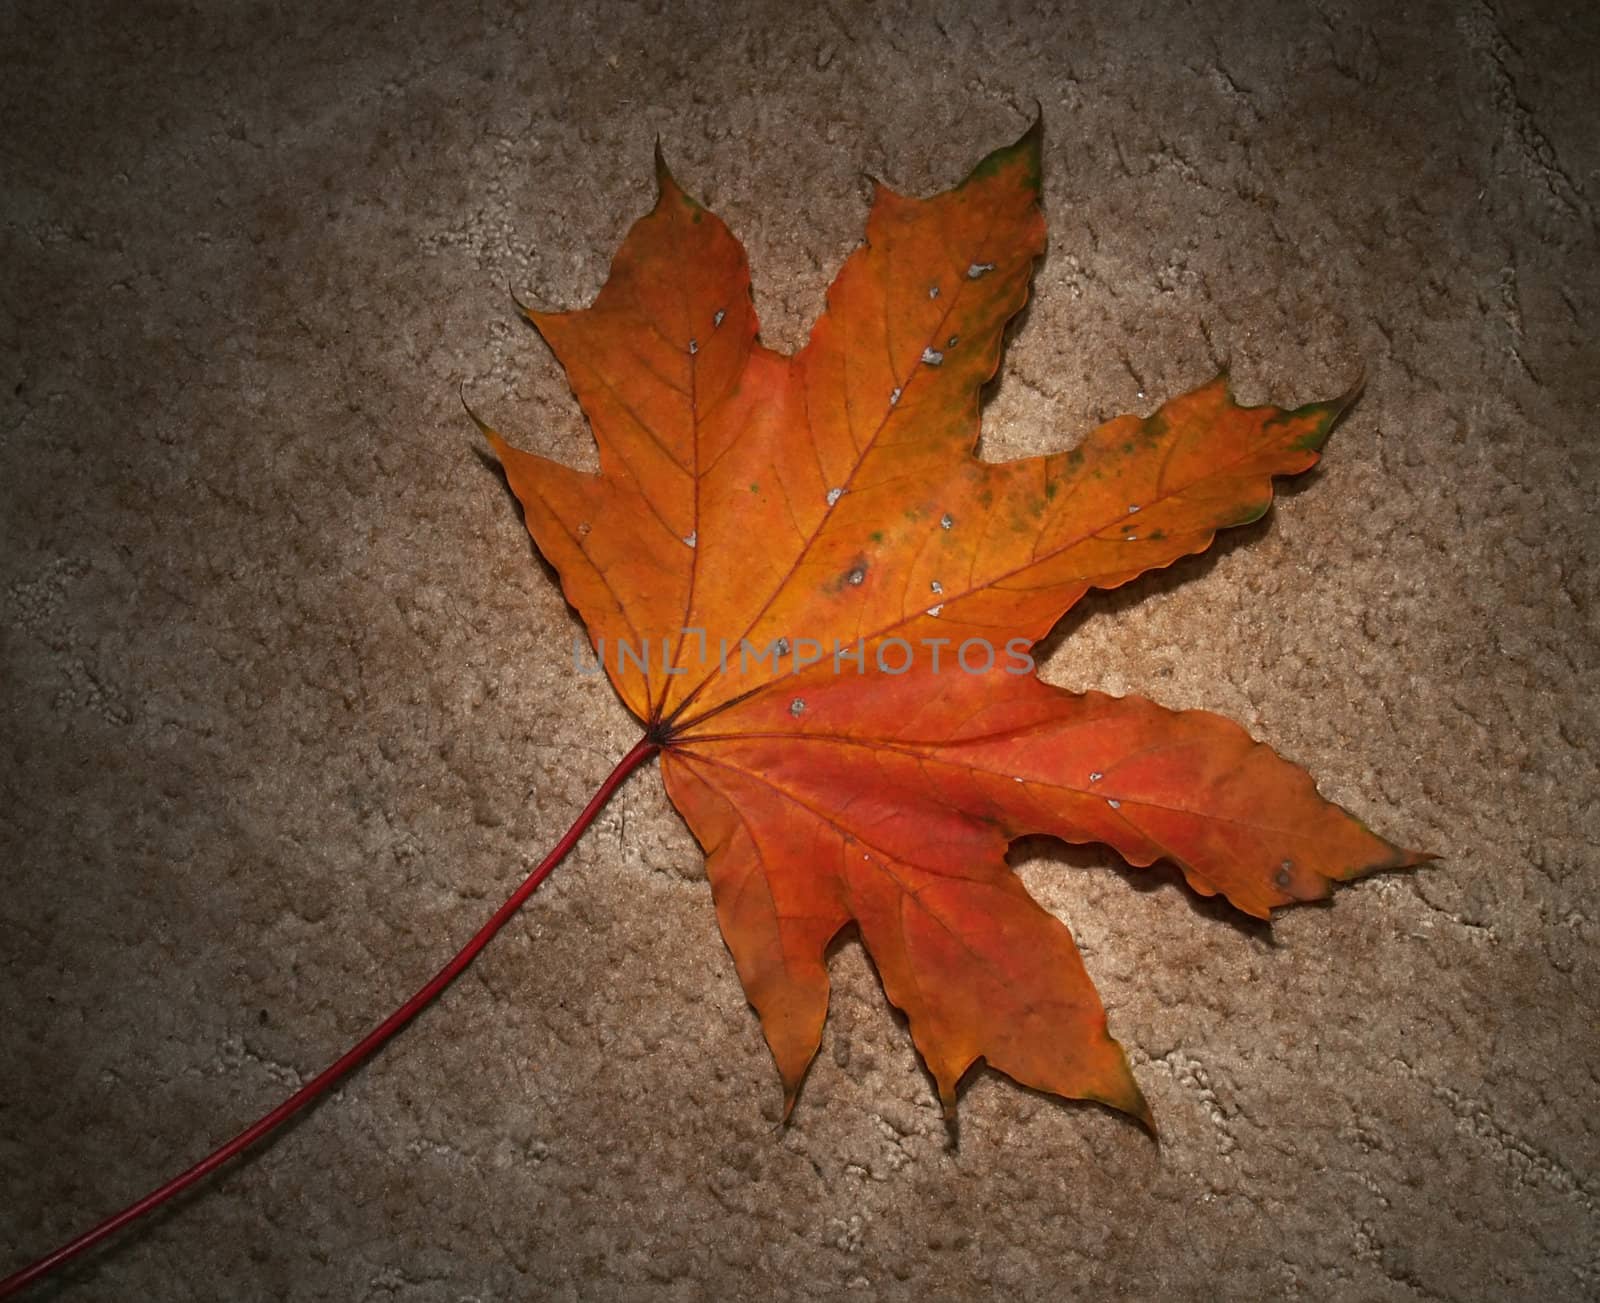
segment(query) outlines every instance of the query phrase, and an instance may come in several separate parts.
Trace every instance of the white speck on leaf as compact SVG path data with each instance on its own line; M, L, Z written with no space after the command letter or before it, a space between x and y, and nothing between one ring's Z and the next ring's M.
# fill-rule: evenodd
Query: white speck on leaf
M940 525L942 529L949 530L953 528L954 520L950 514L946 513L941 516Z
M995 263L974 263L969 265L966 274L968 279L975 280L995 269Z
M806 704L803 698L797 697L791 701L789 708L789 713L795 717L799 717L805 710Z
M931 366L938 366L942 363L944 355L940 352L935 350L931 347L926 347L921 356L921 360L923 364Z
M697 547L697 531L694 531L683 537L682 541L692 549Z

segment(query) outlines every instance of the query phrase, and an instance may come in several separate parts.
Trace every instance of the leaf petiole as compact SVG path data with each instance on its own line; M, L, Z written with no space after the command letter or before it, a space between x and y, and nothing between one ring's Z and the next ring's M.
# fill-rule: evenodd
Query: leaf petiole
M8 1298L180 1193L296 1115L372 1056L453 982L471 963L573 847L609 799L631 773L658 752L660 743L648 736L640 739L612 770L560 840L488 920L442 969L364 1038L278 1106L197 1163L132 1204L0 1282L0 1299Z

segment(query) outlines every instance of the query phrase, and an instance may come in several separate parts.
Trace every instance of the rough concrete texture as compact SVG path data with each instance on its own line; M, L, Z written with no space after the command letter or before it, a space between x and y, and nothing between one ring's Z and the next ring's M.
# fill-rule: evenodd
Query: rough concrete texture
M964 6L367 5L63 5L25 0L0 16L4 692L0 1232L9 1267L116 1208L282 1098L427 976L555 840L638 730L603 682L572 675L574 622L460 407L456 387L524 445L589 462L588 432L556 365L508 301L588 302L628 224L653 202L652 143L748 244L766 340L797 347L864 221L868 173L913 193L940 190L1044 110L1050 252L985 413L990 456L1064 446L1095 421L1198 384L1228 358L1241 398L1299 403L1368 381L1321 468L1206 557L1085 603L1048 647L1047 678L1225 712L1316 774L1325 792L1395 839L1440 852L1436 868L1362 883L1261 929L1191 897L1174 877L1041 842L1018 849L1017 871L1072 927L1164 1129L1159 1149L1124 1119L975 1074L952 1148L931 1087L857 942L837 948L832 1021L791 1127L777 1127L778 1081L717 932L698 850L649 771L635 778L479 966L382 1056L271 1146L39 1292L77 1299L1094 1298L1580 1299L1600 1292L1595 669L1600 147L1594 6L1418 3Z

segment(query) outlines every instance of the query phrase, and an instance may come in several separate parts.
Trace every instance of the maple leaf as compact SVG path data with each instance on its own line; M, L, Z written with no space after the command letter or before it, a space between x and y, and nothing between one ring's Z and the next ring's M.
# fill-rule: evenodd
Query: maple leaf
M819 1044L828 1002L827 945L853 921L951 1114L958 1080L980 1058L1027 1086L1119 1107L1151 1125L1150 1113L1066 927L1031 898L1004 859L1009 842L1028 833L1109 845L1135 867L1169 859L1194 889L1266 919L1274 907L1326 896L1331 882L1420 862L1318 795L1310 778L1223 717L1042 684L1027 652L1089 588L1109 588L1207 547L1218 529L1258 519L1270 504L1273 478L1311 467L1343 400L1289 410L1238 407L1220 378L1144 417L1115 418L1068 451L996 465L976 458L980 388L996 372L1005 324L1023 305L1046 231L1039 205L1039 124L1013 145L990 154L956 189L922 201L877 186L864 243L843 265L806 347L789 357L760 345L745 253L723 223L680 189L658 156L659 202L630 231L594 304L583 311L527 313L565 368L599 445L599 473L584 473L513 447L485 425L539 549L556 569L616 690L660 746L667 793L702 845L721 929L781 1073L787 1114Z

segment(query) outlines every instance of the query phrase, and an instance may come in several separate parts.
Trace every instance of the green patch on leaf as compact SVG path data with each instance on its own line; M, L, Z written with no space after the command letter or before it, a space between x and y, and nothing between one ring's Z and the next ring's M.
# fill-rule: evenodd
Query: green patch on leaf
M1022 168L1022 183L1027 188L1038 192L1041 186L1041 122L1037 119L1024 135L1011 145L993 151L976 165L963 183L963 187L974 182L998 177L1007 168L1019 164Z

